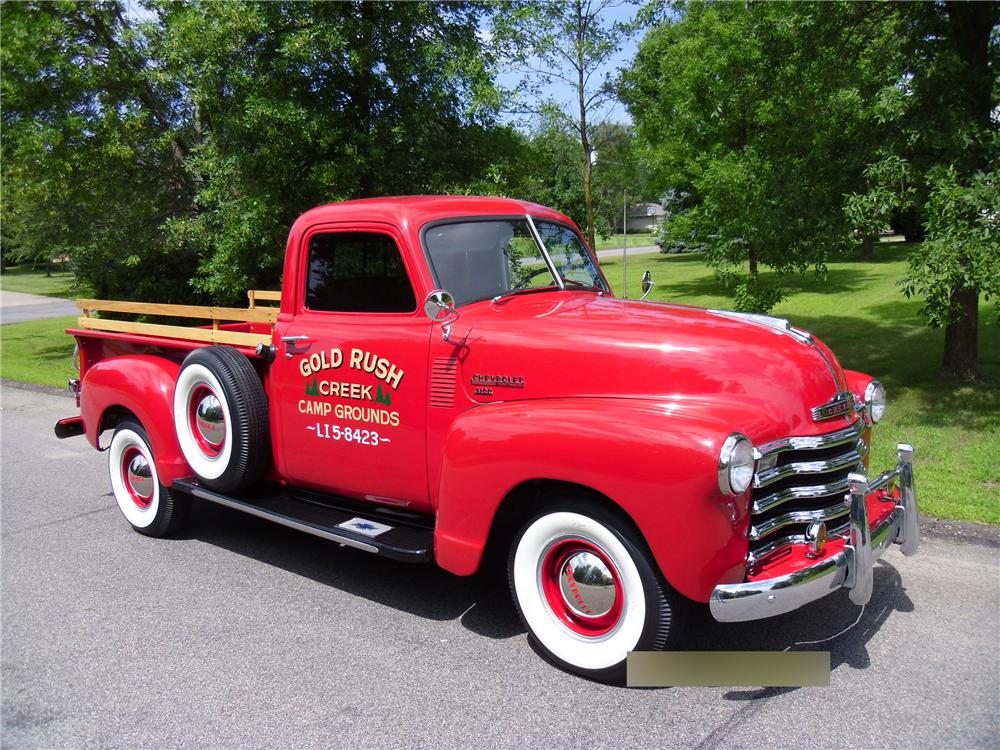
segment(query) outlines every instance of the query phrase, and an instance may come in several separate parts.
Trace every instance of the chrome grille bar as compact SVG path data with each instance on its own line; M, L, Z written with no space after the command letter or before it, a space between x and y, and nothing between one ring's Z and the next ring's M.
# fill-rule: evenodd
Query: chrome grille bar
M826 461L796 462L774 467L763 472L756 473L752 485L757 488L763 487L790 476L806 474L822 474L855 467L864 457L864 444L860 440L856 447L848 453Z
M845 535L849 533L848 522L851 511L849 475L861 467L868 450L863 435L867 427L865 420L859 415L851 425L823 435L786 437L763 445L757 450L757 468L753 481L748 562L757 562L792 544L805 543L805 529L808 524L819 521L826 522L830 535ZM885 476L872 483L875 487L887 485L895 477Z
M806 539L804 534L792 534L769 542L759 547L749 556L748 565L752 565L775 553L794 544L804 544ZM846 536L849 531L850 524L849 519L836 526L830 527L827 532L831 536Z
M849 485L846 478L826 484L797 487L791 487L759 499L754 500L752 513L756 514L768 511L791 500L802 499L811 499L833 495L842 495L847 492Z
M756 541L788 525L818 521L827 521L850 514L851 506L849 500L843 500L836 504L822 509L806 511L793 511L752 525L749 534L750 541Z
M856 441L864 433L865 425L863 419L858 419L855 423L844 429L831 433L814 436L798 436L782 438L760 446L757 450L758 458L789 450L803 450L822 449Z

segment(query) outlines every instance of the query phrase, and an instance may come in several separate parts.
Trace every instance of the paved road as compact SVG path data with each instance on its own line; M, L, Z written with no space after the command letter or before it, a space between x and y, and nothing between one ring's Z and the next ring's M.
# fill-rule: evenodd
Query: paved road
M72 400L5 387L2 394L2 743L8 747L425 747L429 748L552 747L814 747L817 743L860 748L995 747L1000 701L997 624L1000 593L997 549L930 540L913 559L891 550L876 569L874 601L861 614L839 593L807 610L756 624L723 626L700 616L682 646L689 649L829 648L834 666L830 688L630 690L596 684L558 672L533 653L502 589L478 578L460 580L433 568L393 563L216 507L199 507L190 530L173 540L150 540L129 530L108 493L105 460L80 438L59 442L50 433L53 421L74 411Z
M630 245L627 249L628 256L650 253L659 252L659 247L655 245L649 246L639 246L633 247ZM599 250L597 252L598 259L611 258L621 258L622 254L622 247Z
M0 324L8 324L48 318L78 315L79 311L74 302L66 299L6 291L0 291Z

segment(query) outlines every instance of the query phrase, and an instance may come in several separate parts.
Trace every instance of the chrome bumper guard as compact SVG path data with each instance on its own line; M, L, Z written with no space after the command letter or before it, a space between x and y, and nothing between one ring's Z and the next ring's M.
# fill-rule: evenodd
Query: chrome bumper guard
M899 544L903 555L913 555L917 550L919 539L919 518L912 466L913 446L900 443L897 447L898 463L895 469L882 473L870 483L864 474L849 474L850 524L849 539L843 550L816 564L787 575L739 584L725 584L715 587L710 600L710 609L716 621L729 622L755 620L789 612L841 588L848 588L851 601L859 605L867 604L872 594L874 561L880 557L891 543ZM891 514L874 529L870 528L866 500L867 495L889 486L894 479L899 481L900 497Z

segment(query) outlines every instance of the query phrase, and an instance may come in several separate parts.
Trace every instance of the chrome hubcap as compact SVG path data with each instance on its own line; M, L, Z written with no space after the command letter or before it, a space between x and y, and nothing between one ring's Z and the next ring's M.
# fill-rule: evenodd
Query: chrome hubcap
M131 487L136 494L143 498L148 498L152 496L153 492L153 483L152 472L148 462L145 457L140 454L136 454L129 462L126 473L127 479Z
M220 401L214 394L207 394L199 402L196 411L196 426L201 435L209 444L217 446L224 442L226 431L224 415Z
M616 588L613 575L610 569L598 556L586 551L580 551L571 555L561 567L559 575L559 585L564 600L574 613L583 617L599 617L608 613L615 604Z

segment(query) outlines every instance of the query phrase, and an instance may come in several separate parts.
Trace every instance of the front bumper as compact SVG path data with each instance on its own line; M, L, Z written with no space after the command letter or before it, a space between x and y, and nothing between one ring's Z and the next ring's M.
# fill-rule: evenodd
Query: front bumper
M843 549L813 565L785 575L738 584L725 584L715 587L710 600L710 608L714 619L723 622L755 620L789 612L841 588L847 588L852 602L861 606L871 600L874 561L879 558L891 543L899 544L904 555L913 555L917 550L919 538L919 519L912 467L913 447L901 443L897 447L898 463L895 469L883 473L870 483L864 474L849 475L851 508L849 537ZM874 527L870 528L867 501L868 495L888 487L893 480L898 480L899 498L892 512Z

